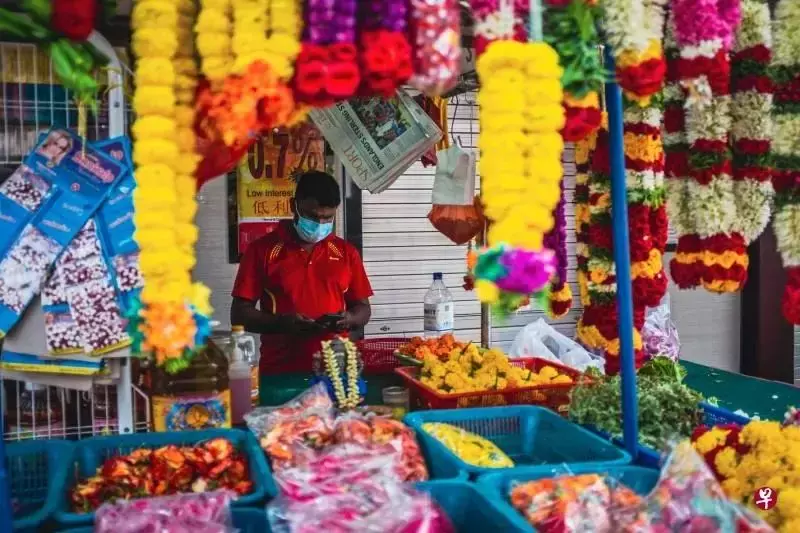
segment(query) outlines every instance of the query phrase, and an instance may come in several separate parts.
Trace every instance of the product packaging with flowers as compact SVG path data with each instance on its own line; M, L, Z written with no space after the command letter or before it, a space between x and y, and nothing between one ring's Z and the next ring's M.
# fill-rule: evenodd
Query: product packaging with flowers
M0 221L0 328L0 338L15 325L33 297L39 294L56 259L100 207L113 187L129 173L128 166L107 156L67 129L52 129L42 137L20 167L0 187L0 202L4 215ZM113 287L106 286L108 312L114 312ZM84 298L81 304L93 305L91 299Z

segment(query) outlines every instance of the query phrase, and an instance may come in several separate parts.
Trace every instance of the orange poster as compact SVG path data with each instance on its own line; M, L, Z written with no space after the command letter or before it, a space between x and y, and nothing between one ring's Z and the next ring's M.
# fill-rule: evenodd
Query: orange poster
M324 141L320 133L312 123L305 123L291 129L279 129L270 134L259 138L250 148L247 155L241 161L237 170L237 189L239 244L239 254L243 253L249 243L272 230L279 220L292 218L289 199L293 196L296 177L303 172L314 169L325 170Z

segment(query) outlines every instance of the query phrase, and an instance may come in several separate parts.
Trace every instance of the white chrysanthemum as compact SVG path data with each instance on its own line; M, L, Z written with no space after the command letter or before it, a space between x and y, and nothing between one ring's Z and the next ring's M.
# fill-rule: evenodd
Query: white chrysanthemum
M667 83L664 88L663 93L665 103L681 101L683 100L683 90L678 82L674 82L672 83Z
M697 58L713 58L723 47L723 42L719 39L705 40L696 45L689 45L681 47L680 54L682 58L691 60Z
M605 30L607 43L617 55L625 51L644 51L648 45L648 35L645 27L642 23L645 17L644 6L642 0L604 0L603 5L603 26Z
M731 119L730 106L731 100L729 96L719 96L711 99L706 107L696 108L687 101L685 124L687 142L691 144L700 139L725 141L731 126Z
M741 23L735 35L735 40L733 48L734 51L739 51L760 45L765 45L771 48L772 40L772 34L769 8L766 2L758 0L743 0L741 3Z
M644 0L644 21L646 33L648 40L656 39L660 41L664 39L665 11L668 0Z
M800 116L784 114L776 114L773 118L773 133L772 152L779 155L794 156L800 155Z
M652 127L659 127L663 116L662 110L654 106L641 107L636 105L632 105L625 108L623 120L628 123L643 123Z
M800 205L794 204L790 204L785 206L776 212L773 224L776 237L778 250L781 254L783 261L784 267L800 266Z
M656 173L652 170L646 170L642 171L634 170L627 170L626 175L626 183L629 191L637 190L644 191L652 191L656 185Z
M773 64L783 66L800 65L800 55L798 51L800 47L800 30L800 3L796 0L781 0L776 7L773 28L774 43L773 52Z
M668 179L666 183L667 212L671 227L675 229L676 233L680 236L686 235L694 232L694 226L689 216L688 209L687 184L688 180L682 179Z
M706 238L716 234L729 232L733 226L736 215L736 201L732 179L726 175L721 175L711 180L708 185L702 185L692 179L687 182L687 206L688 212L694 223L696 233L702 237Z
M762 233L769 221L771 213L771 205L774 194L774 190L770 181L761 182L754 180L739 180L734 183L734 191L736 198L736 219L732 231L740 233L744 236L746 242L750 243Z
M734 94L732 98L731 111L732 121L731 136L734 141L743 139L760 140L769 140L772 136L772 119L771 114L773 98L771 94L760 93L755 91L747 91Z

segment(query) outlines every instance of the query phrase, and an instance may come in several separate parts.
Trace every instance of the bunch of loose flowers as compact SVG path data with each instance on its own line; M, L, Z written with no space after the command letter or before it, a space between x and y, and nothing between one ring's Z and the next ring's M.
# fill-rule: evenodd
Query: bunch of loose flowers
M792 324L800 324L800 34L797 30L800 24L800 5L790 0L783 0L776 6L774 26L774 44L772 64L772 76L775 83L773 107L773 130L772 143L773 183L775 191L775 216L773 225L778 247L787 275L782 304L783 314Z
M559 131L563 126L564 117L561 105L563 97L560 81L562 73L556 52L545 43L523 43L508 40L493 42L478 60L477 69L482 84L479 94L481 130L479 145L481 152L482 199L486 216L491 222L486 249L481 251L474 269L476 291L481 302L493 304L498 312L507 313L517 308L523 299L544 289L555 272L554 253L543 246L544 234L553 227L552 213L559 200L562 174L561 158L563 143Z
M133 126L136 188L134 195L136 239L141 250L140 265L145 283L140 300L130 309L129 326L134 352L153 356L158 364L171 372L185 368L196 350L202 347L209 332L209 291L200 284L192 284L191 273L196 261L193 248L198 234L192 220L195 214L193 173L197 164L191 127L193 120L189 98L197 75L192 65L191 28L193 4L138 0L132 12L133 37L132 44L137 60L136 70L137 84L133 102L137 118Z
M772 421L752 421L742 428L732 425L697 428L692 437L693 446L702 456L720 481L723 489L729 498L751 508L780 533L793 533L800 530L800 425L785 425ZM769 487L777 492L776 507L768 511L759 510L755 504L754 494L762 487Z

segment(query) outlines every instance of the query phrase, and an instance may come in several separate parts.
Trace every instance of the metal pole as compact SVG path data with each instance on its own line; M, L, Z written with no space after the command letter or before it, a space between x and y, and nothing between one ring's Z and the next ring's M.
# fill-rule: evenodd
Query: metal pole
M4 436L5 435L3 411L4 396L5 388L0 386L0 532L12 532L12 516L11 497L8 473L6 469L7 464L6 460ZM2 373L0 370L0 384L2 381ZM0 352L2 348L2 340L0 340Z
M612 81L606 84L606 94L609 130L609 146L611 189L612 223L617 292L618 318L620 345L620 362L623 427L624 444L629 453L635 458L637 454L638 442L638 413L635 364L633 342L633 322L632 285L630 269L630 255L624 151L622 95L619 86ZM614 61L610 47L605 47L606 68L614 73Z

